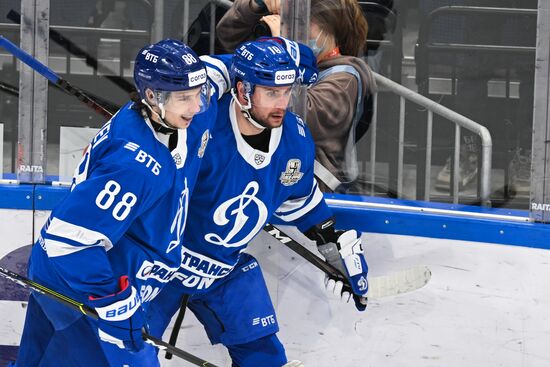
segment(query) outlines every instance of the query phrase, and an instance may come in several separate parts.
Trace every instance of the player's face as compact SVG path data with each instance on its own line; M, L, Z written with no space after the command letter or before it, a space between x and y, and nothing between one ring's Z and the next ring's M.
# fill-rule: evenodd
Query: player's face
M202 110L204 102L203 94L201 87L191 89L182 91L175 91L171 92L165 104L165 119L171 126L182 129L183 128L187 128L190 124L193 117Z
M292 93L292 86L270 87L256 86L252 95L252 104L251 113L257 122L268 128L275 128L281 126L285 114L289 104Z

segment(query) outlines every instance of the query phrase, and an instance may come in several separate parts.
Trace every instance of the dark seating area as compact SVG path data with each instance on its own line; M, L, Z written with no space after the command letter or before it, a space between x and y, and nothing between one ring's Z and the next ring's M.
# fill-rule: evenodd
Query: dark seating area
M487 127L493 138L493 167L505 171L502 189L495 192L495 202L510 200L514 194L509 191L510 165L516 150L531 151L531 137L537 10L511 7L515 5L526 6L528 2L508 3L509 7L502 7L507 1L424 1L419 2L422 18L415 53L417 86L420 93ZM434 148L434 164L442 165L445 158L452 155L454 145L454 125L434 122L433 144ZM471 143L471 133L462 129L462 145L466 146ZM425 146L425 137L420 133L418 146ZM422 157L419 157L420 172L422 172ZM422 190L423 182L418 182L418 190ZM441 192L442 198L449 193Z

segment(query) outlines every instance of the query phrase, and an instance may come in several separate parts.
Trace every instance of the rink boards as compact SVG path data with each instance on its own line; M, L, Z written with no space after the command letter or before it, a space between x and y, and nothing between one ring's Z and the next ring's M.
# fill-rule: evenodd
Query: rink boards
M327 199L334 210L340 227L352 227L365 231L363 238L371 275L379 275L416 265L428 265L434 274L430 283L421 290L372 302L365 313L359 313L350 305L344 305L327 297L322 285L322 274L263 232L253 242L250 251L258 257L271 293L281 328L280 336L285 344L290 358L300 358L309 366L462 366L466 365L501 366L546 366L550 364L550 352L546 347L550 341L550 317L546 311L550 305L550 253L548 249L548 225L529 223L527 212L425 203L374 198L327 195ZM3 239L0 253L1 265L24 274L27 253L50 209L66 195L69 189L61 187L24 185L2 185L0 189L0 231ZM24 319L26 292L0 279L0 366L15 353ZM231 364L223 348L210 346L201 327L189 312L177 346L222 366ZM286 228L313 251L313 245L293 229ZM163 366L182 365L178 360L163 360Z

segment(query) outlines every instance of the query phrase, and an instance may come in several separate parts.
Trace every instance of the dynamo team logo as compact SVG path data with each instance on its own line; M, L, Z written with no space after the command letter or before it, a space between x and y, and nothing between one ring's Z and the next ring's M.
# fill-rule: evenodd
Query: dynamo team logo
M259 184L254 181L248 183L246 187L241 194L222 203L215 211L213 217L214 223L221 227L233 225L223 239L218 233L209 233L204 236L205 240L213 244L228 247L239 247L247 244L261 229L266 221L268 216L268 212L264 203L256 196L259 190ZM257 220L252 230L246 230L246 235L241 239L236 239L249 221L250 220ZM244 210L253 205L257 211L254 216L247 215Z

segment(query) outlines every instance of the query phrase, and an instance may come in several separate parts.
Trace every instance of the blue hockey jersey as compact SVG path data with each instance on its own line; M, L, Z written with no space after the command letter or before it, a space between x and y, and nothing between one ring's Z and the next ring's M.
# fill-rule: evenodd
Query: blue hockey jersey
M167 136L155 132L148 119L143 118L140 111L132 108L132 103L125 105L98 133L89 145L75 174L70 192L63 202L54 209L32 251L29 268L29 277L84 303L89 295L102 296L118 291L118 277L127 275L140 294L144 305L154 297L179 267L182 261L181 242L185 227L190 194L195 185L198 171L209 139L209 125L216 117L217 105L215 98L209 109L193 118L190 128L177 131L179 141L171 153L167 147Z
M287 112L281 127L272 129L268 153L256 150L246 143L238 128L234 103L230 94L226 94L220 101L217 120L211 131L211 138L199 173L198 184L190 198L187 228L184 234L182 265L174 280L181 283L191 293L205 292L216 280L224 277L231 271L249 242L263 227L273 214L285 221L294 223L302 232L332 216L316 183L313 173L315 153L313 140L303 120L295 114Z

